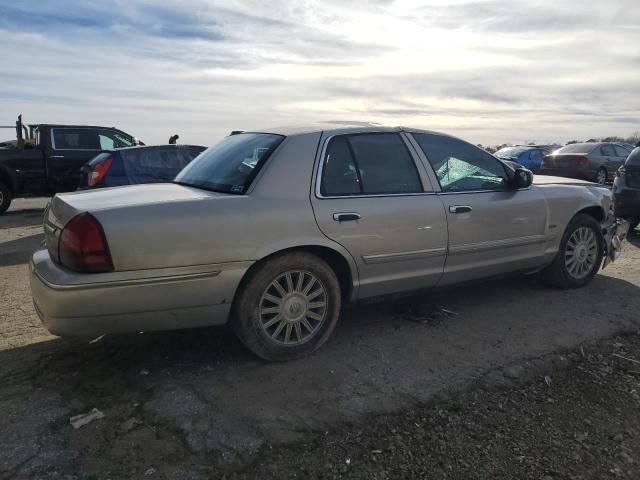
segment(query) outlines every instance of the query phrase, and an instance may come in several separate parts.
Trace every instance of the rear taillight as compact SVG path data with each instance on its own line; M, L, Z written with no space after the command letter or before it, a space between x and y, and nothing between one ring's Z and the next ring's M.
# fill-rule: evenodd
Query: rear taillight
M545 156L542 163L542 166L547 167L551 167L553 164L553 156L549 155L547 156Z
M64 228L60 236L58 248L58 257L61 264L71 270L84 273L95 273L112 271L113 267L110 254L103 229L97 219L89 213L82 213L71 219Z
M589 161L587 157L585 156L579 156L574 160L576 160L576 164L579 166L583 166L588 165Z
M88 179L88 186L94 186L100 182L104 177L107 173L112 163L112 157L110 156L93 166L89 174Z

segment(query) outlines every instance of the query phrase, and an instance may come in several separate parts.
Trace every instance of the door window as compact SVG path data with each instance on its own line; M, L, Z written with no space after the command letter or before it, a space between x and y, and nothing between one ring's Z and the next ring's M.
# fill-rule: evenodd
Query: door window
M54 150L97 150L99 149L97 136L95 131L90 129L81 129L66 128L62 129L53 129Z
M321 194L326 196L418 193L423 191L416 166L403 140L398 133L376 133L374 134L359 134L338 136L331 139L326 149L321 184Z
M602 145L600 149L601 151L601 155L604 156L608 156L612 157L616 156L616 153L612 145L606 144L608 145Z
M541 150L532 150L530 154L530 160L537 162L542 161L543 159L543 155Z
M621 146L617 145L614 146L616 152L616 156L624 158L627 158L630 152L628 150Z
M479 148L461 140L443 135L422 133L414 133L413 135L435 172L443 192L456 192L493 190L498 191L506 190L507 186L505 169L499 161Z
M134 140L131 138L114 131L106 130L99 130L98 135L101 149L109 150L111 149L127 147L134 145Z

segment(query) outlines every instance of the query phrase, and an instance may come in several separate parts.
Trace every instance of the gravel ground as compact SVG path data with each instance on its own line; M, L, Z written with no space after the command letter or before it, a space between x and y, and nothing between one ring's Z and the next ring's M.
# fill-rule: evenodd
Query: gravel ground
M548 356L494 372L467 391L443 395L424 405L417 405L398 414L371 417L364 421L316 433L303 443L287 446L268 445L249 468L227 475L230 479L336 478L371 479L418 478L441 479L610 479L640 478L640 336L636 334L606 340L582 346L576 350ZM210 472L213 478L220 478L221 472ZM497 384L496 374L505 375Z
M312 357L283 364L267 364L250 355L225 328L110 336L99 339L59 339L46 333L31 306L26 261L41 241L40 220L46 199L17 200L8 213L0 217L0 433L0 478L48 479L347 478L567 478L639 478L637 379L640 365L613 355L640 360L636 332L640 326L640 234L632 236L620 261L601 272L587 288L569 292L548 289L534 278L516 278L443 291L420 293L407 298L347 307L331 341ZM70 426L70 417L98 408L106 416L76 430Z

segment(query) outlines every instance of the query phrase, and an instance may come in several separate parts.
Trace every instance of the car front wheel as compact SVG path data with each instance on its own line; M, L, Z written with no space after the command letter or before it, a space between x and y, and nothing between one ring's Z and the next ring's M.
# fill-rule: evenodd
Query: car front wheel
M237 335L247 348L263 359L274 361L285 361L308 355L323 345L328 339L333 331L338 320L341 306L341 293L339 283L333 270L320 258L307 252L291 252L285 254L277 255L261 264L243 281L235 300L231 320L232 325Z
M558 253L552 264L543 271L543 276L548 283L554 286L566 289L582 287L589 283L596 274L600 267L604 252L604 240L598 221L586 214L578 214L571 220L564 233Z

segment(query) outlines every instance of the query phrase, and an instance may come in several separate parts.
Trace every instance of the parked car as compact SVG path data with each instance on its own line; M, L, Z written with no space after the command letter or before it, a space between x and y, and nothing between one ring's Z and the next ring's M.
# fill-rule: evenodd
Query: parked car
M63 336L184 328L230 323L243 343L258 356L271 360L286 360L309 354L325 343L338 323L342 302L511 274L540 272L550 284L563 288L583 287L596 275L604 256L615 257L613 235L624 236L624 224L615 226L611 190L586 182L549 177L535 177L528 169L512 169L482 149L454 137L416 129L341 125L334 127L285 128L231 135L199 156L180 173L173 184L155 184L55 195L45 214L44 228L47 248L34 253L31 263L31 285L35 308L49 332Z
M609 181L628 156L629 151L620 145L612 143L594 142L578 143L567 145L544 157L543 163L538 173L542 175L553 175L593 181L604 185Z
M80 169L80 181L79 190L137 184L171 182L181 170L203 151L207 147L192 145L173 145L143 146L104 151L99 154Z
M636 228L640 222L640 148L635 148L626 160L623 166L619 168L613 183L613 188L615 203L615 211L618 216L628 219L632 230Z
M537 172L542 164L544 156L549 152L542 147L534 146L512 146L508 147L505 147L497 151L495 154L498 158L508 161L514 162L534 172Z
M58 192L74 191L79 187L80 167L102 150L132 146L139 143L134 137L120 130L111 127L43 124L24 126L20 116L16 124L16 141L5 142L5 148L0 148L0 214L8 209L14 197L21 195L48 195Z

